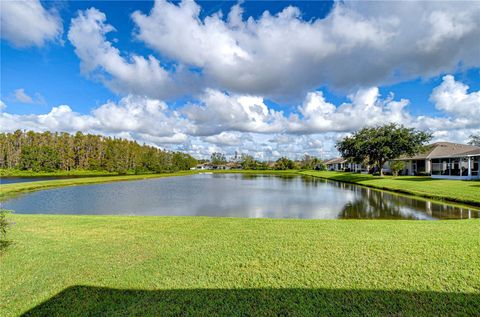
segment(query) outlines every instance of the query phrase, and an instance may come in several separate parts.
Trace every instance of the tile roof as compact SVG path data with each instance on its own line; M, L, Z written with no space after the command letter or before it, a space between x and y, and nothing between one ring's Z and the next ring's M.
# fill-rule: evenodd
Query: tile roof
M480 147L462 144L447 142L439 142L426 146L426 151L410 157L404 156L399 159L411 159L416 160L437 158L450 157L473 155L480 154Z
M324 164L337 164L346 163L347 161L346 159L339 157L340 158L336 158L325 161Z

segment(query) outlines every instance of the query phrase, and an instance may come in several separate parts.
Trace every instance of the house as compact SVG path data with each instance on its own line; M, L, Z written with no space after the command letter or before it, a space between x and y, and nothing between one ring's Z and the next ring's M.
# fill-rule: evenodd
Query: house
M227 168L228 169L242 169L242 165L238 162L229 162L226 164Z
M447 142L438 142L427 146L425 151L414 156L410 157L404 157L397 159L405 162L405 167L401 174L406 175L415 175L428 174L435 178L460 179L480 179L480 168L479 164L480 156L480 147L462 144Z
M213 166L208 163L204 163L203 164L199 164L196 166L189 169L191 170L209 170L213 169Z
M347 164L347 160L343 158L339 157L341 158L336 158L328 160L327 160L323 163L327 166L327 170L332 171L344 171L345 169L345 165Z
M362 164L357 164L349 162L348 160L340 157L341 158L336 158L325 161L324 160L324 164L327 166L327 170L332 171L342 171L361 172L365 172L369 169L365 168Z

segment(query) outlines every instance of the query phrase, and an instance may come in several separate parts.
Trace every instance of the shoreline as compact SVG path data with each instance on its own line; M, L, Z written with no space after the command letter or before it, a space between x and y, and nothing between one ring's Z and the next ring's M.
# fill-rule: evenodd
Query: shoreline
M303 171L298 174L314 177L341 182L385 191L400 194L433 200L446 203L459 204L464 204L473 207L480 207L480 181L475 181L446 180L444 179L432 179L429 177L415 176L385 177L376 177L369 174L359 174L347 172L308 171ZM458 197L454 197L443 194L438 194L426 192L421 192L426 188L416 189L408 189L400 187L407 181L420 182L425 181L429 181L444 185L445 184L453 186L456 184L471 184L472 187L479 187L477 195L475 195L474 199ZM389 182L390 184L385 185L385 182ZM376 181L382 184L375 184Z
M224 173L255 175L274 175L307 176L347 183L393 193L436 201L448 204L460 204L466 207L480 207L480 181L465 181L432 179L428 177L412 176L388 177L377 177L369 175L343 172L312 171L298 170L190 170L170 173L123 175L100 175L96 176L62 175L60 179L7 184L1 185L0 196L0 202L24 193L60 187L85 185L121 181L130 181L159 178L193 175L203 173ZM30 177L54 177L54 175L45 175L27 176ZM456 193L452 193L455 186L462 188ZM14 178L23 176L10 176Z
M25 182L6 184L1 184L0 189L0 201L4 201L18 195L35 191L70 186L75 186L114 182L121 181L131 181L169 177L186 176L204 173L221 173L254 174L293 175L300 175L297 170L211 170L189 170L170 173L144 174L130 175L120 175L110 176L106 175L100 176L88 176L84 177L74 176L70 178L67 176L52 180ZM38 175L35 177L52 177L52 175L48 176L42 175ZM14 177L34 177L32 176L11 176Z

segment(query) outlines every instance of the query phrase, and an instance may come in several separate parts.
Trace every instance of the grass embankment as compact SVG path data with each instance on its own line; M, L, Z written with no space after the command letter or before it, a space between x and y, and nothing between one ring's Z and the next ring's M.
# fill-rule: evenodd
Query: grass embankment
M28 311L31 316L125 316L211 315L242 316L248 315L343 316L479 316L480 310L480 220L470 220L450 222L392 221L342 221L184 217L59 216L41 215L10 215L15 222L9 238L14 242L0 253L0 316L15 316Z
M259 174L293 175L298 174L297 170L280 171L272 170L259 171L253 170L217 170L213 171L197 170L192 171L183 171L172 173L149 174L113 176L91 177L72 178L41 181L15 183L9 184L2 184L0 187L0 201L4 200L19 194L33 191L68 186L83 185L121 181L139 180L144 179L191 175L204 172L225 173Z
M390 176L380 177L367 174L348 173L344 172L314 171L303 171L301 174L339 181L357 184L374 188L419 196L429 198L440 200L463 203L471 205L480 206L480 181L475 181L448 180L442 179L432 179L431 177L405 176L394 177Z

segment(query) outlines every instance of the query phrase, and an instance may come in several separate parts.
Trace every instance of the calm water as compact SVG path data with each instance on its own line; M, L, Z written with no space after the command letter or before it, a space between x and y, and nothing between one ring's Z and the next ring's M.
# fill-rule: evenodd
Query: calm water
M3 202L4 208L12 209L17 213L78 214L119 215L164 215L269 218L300 218L323 219L351 218L420 219L459 219L480 217L480 211L474 209L462 208L435 202L420 200L365 188L354 185L301 176L287 177L233 174L199 174L188 176L59 188L31 193Z

